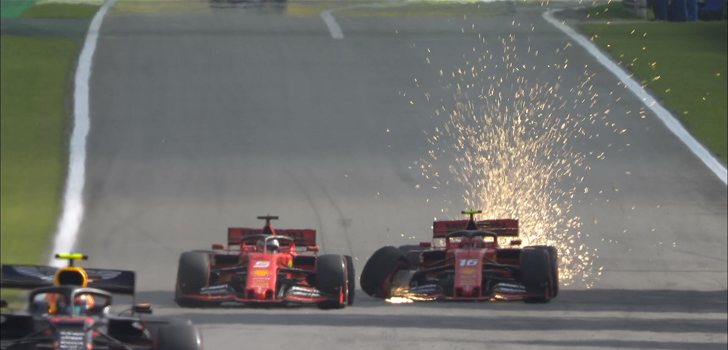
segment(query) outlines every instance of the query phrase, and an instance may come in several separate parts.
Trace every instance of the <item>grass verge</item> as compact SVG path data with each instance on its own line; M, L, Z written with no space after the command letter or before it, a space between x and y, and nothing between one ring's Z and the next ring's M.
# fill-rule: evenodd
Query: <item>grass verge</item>
M65 38L33 38L2 35L0 39L2 47L2 76L0 89L2 96L0 107L1 139L1 156L0 201L2 241L2 262L37 263L48 242L49 235L53 231L58 212L65 161L64 147L66 143L66 109L64 104L72 62L79 45L77 40Z
M642 18L638 17L633 10L623 5L621 1L613 1L607 4L591 7L587 9L586 18L593 20L642 20ZM647 19L654 19L654 14L652 9L647 8Z
M45 254L59 214L61 194L66 167L70 108L67 102L71 94L71 79L83 37L1 35L0 40L0 116L0 218L0 259L2 263L44 263ZM45 4L31 7L21 17L64 18L90 18L96 9L86 5L56 4Z
M75 4L53 3L42 3L32 7L31 7L22 14L21 17L26 18L44 18L67 19L77 19L92 18L96 12L99 6L87 4Z
M728 152L727 134L728 124L728 81L727 77L728 53L727 36L728 21L709 22L700 21L680 23L660 22L614 23L609 24L593 23L582 23L579 28L623 66L630 70L641 84L651 90L656 97L681 120L688 130L722 161L726 164Z
M471 3L425 2L427 3L404 3L393 6L376 6L376 5L342 9L336 14L348 16L365 16L388 17L458 17L462 18L485 17L500 15L509 15L515 13L515 6L513 2Z
M0 3L0 17L5 18L13 18L17 17L34 4L36 0L2 0Z

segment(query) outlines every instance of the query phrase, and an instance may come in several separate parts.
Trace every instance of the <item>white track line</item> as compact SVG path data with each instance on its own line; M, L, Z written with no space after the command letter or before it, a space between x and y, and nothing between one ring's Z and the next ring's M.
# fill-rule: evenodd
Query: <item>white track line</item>
M320 16L326 25L333 39L343 39L344 37L343 33L340 27L336 21L332 14L332 10L326 10L321 12Z
M676 135L725 185L728 184L728 173L725 166L717 159L685 129L681 123L666 109L658 102L636 81L627 73L605 55L590 41L562 22L554 18L552 14L555 10L548 10L542 14L543 18L570 37L585 49L610 71L656 115L672 133Z
M61 252L70 252L75 246L84 211L82 196L85 182L86 141L90 127L89 106L89 82L91 74L93 56L95 51L101 25L106 14L117 0L108 0L100 8L91 21L79 59L74 82L74 125L70 144L69 167L64 197L63 211L60 217L50 258L50 265L59 266L64 264L54 258L54 254Z
M337 11L348 10L359 8L381 8L400 7L404 5L400 4L359 4L357 5L347 6L342 8L325 10L320 13L320 16L326 24L333 39L343 39L344 35L342 30L336 21L332 14L335 10Z

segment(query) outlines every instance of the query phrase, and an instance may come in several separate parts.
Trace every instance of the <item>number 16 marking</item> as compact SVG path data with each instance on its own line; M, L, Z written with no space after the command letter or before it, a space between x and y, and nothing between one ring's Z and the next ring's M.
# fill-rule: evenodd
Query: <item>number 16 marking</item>
M478 265L478 259L460 259L459 265L462 266L474 266Z

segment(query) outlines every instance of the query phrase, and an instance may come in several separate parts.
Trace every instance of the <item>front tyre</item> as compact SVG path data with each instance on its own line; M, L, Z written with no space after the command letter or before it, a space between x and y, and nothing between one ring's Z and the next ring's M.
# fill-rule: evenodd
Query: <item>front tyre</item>
M551 267L551 275L552 279L551 283L552 295L552 299L558 295L559 287L558 261L558 254L556 248L552 246L532 246L535 248L544 249L548 251L550 259Z
M419 265L421 260L421 256L423 249L418 245L403 245L398 248L406 257L410 266L414 267Z
M202 337L198 329L191 325L186 325L175 324L162 326L157 333L155 350L202 350Z
M344 308L348 303L347 299L349 287L347 280L348 274L346 259L345 256L329 254L319 256L316 265L316 288L324 294L328 296L336 297L336 299L324 301L318 304L320 308L327 309L333 309Z
M347 305L353 305L355 294L355 287L356 289L355 280L355 270L352 257L350 256L344 256L346 261L347 279L347 286L348 290L347 301Z
M184 298L184 294L198 294L202 288L209 284L210 272L210 256L208 252L204 251L192 251L183 253L180 257L178 265L177 278L175 290L175 300L178 305L184 307L198 307L203 306L203 302Z
M524 286L529 296L525 300L526 302L537 303L545 303L555 296L554 280L555 282L555 267L552 263L552 255L547 247L543 246L532 246L523 248L520 257L520 274L521 282Z
M398 248L391 246L387 246L379 249L369 258L364 267L360 280L361 288L370 296L381 298L387 298L391 296L391 281L394 275L398 270L407 268L409 263L405 255Z

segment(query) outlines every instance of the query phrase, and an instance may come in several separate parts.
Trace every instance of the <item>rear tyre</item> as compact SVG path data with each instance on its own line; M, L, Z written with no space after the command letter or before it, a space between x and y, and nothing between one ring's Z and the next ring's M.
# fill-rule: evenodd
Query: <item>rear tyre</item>
M210 276L210 260L209 253L205 251L191 251L183 253L180 257L178 266L177 279L175 291L175 301L179 306L188 307L199 307L204 306L203 302L184 298L184 294L195 294L200 292L200 289L208 285Z
M552 259L548 247L540 246L532 246L530 247L525 247L521 253L520 258L520 262L521 272L520 270L521 281L529 295L524 301L534 303L544 303L549 301L553 296L553 283L554 279L553 274L554 268L552 264Z
M352 257L350 256L344 256L346 261L347 277L347 284L348 292L347 301L347 305L353 305L354 301L356 284L355 286L355 270Z
M391 246L387 246L379 249L369 258L365 265L361 275L360 282L361 288L370 296L381 298L387 298L391 296L391 288L390 286L392 278L397 271L401 269L405 269L409 267L409 263L405 255L398 248Z
M316 287L323 293L328 295L337 296L337 300L329 300L319 303L319 307L325 309L342 308L347 305L346 297L348 289L347 277L348 273L346 261L345 257L340 255L323 255L318 257L316 267ZM344 297L341 297L342 292Z
M167 325L160 328L157 334L156 343L156 350L201 350L202 346L202 338L200 333L197 328L191 325Z

